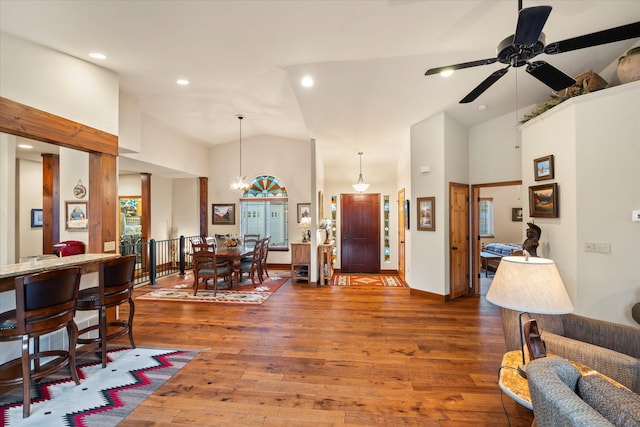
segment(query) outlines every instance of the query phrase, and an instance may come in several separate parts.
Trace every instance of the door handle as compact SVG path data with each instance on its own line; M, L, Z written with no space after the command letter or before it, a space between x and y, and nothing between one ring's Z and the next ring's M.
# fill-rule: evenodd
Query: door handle
M457 250L458 248L459 247L453 246L452 245L452 250Z

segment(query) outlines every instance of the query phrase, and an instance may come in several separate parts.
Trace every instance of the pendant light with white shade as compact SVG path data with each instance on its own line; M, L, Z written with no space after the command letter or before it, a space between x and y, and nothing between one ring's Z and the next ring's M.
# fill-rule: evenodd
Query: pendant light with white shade
M352 186L355 190L361 193L365 191L369 188L369 184L364 181L362 173L362 156L363 152L359 152L358 154L360 157L360 168L358 181L354 184Z
M246 181L246 177L242 175L242 120L244 119L244 115L239 114L235 116L239 119L239 174L235 181L230 185L231 189L238 191L245 192L249 189L249 185Z

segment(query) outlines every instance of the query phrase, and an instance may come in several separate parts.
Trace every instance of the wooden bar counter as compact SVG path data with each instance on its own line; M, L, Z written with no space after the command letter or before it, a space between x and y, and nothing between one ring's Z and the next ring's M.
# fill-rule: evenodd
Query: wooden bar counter
M23 275L36 273L54 269L72 266L80 266L83 274L97 271L99 262L114 258L119 257L119 254L113 253L100 253L98 254L83 254L57 258L48 258L1 266L0 267L0 292L10 291L14 289L14 281L16 277Z

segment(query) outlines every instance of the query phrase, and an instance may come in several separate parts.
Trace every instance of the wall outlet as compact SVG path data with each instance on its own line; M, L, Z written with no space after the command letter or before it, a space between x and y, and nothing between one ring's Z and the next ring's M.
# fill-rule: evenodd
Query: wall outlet
M116 245L115 246L115 241L111 241L109 242L104 242L104 252L115 251Z
M590 242L586 242L585 245L585 251L587 252L602 253L611 253L611 247L610 243L602 243Z

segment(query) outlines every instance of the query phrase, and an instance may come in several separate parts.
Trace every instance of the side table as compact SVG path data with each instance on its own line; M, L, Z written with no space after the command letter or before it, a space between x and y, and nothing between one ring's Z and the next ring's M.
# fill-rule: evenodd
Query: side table
M533 409L527 379L520 375L517 368L522 362L522 352L518 350L514 350L504 354L502 361L498 383L501 390L507 395L523 406L529 409ZM582 376L589 375L597 375L618 387L625 388L623 385L599 372L577 362L568 361L579 370ZM529 362L528 354L525 354L525 362ZM547 353L547 357L558 357L551 354Z

